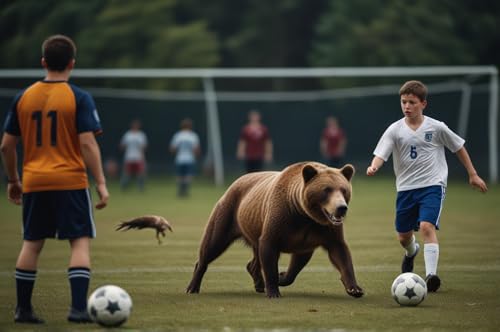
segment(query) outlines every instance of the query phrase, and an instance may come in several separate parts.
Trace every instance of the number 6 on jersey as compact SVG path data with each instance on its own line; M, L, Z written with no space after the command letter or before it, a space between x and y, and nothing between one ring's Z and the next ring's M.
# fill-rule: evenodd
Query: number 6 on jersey
M416 147L417 146L411 145L410 151L410 155L411 159L415 159L417 158L417 154Z

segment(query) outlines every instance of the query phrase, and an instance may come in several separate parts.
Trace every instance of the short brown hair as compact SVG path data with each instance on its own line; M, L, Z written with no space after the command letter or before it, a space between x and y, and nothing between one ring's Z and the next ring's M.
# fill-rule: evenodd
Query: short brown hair
M192 121L190 118L186 118L182 120L180 125L181 129L192 129L193 126Z
M408 81L403 84L399 91L399 95L401 96L403 95L412 94L419 98L422 102L423 101L427 99L428 90L427 88L422 82L414 80L410 80L412 81Z
M69 37L62 35L54 35L49 37L43 42L42 47L42 55L47 65L47 69L61 72L65 70L71 61L75 58L76 54L76 47L74 42Z

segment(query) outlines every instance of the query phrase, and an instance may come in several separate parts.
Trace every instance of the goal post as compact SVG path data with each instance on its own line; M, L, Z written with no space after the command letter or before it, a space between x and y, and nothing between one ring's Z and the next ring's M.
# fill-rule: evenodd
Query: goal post
M447 77L488 76L488 118L487 122L488 130L487 138L488 146L488 164L489 182L498 184L498 98L499 94L498 79L498 69L494 66L416 66L412 67L338 67L316 68L204 68L170 69L160 68L138 69L74 69L71 77L79 78L104 79L119 78L130 79L134 78L175 79L184 78L199 79L202 83L207 123L207 138L209 142L210 157L213 161L215 181L218 185L224 184L224 163L222 151L222 144L218 105L221 100L228 99L248 99L250 92L237 96L237 92L221 92L216 90L214 81L220 79L273 78L341 78L428 77ZM466 135L470 109L471 90L469 84L464 80L451 86L437 84L431 93L435 93L440 89L450 89L461 92L461 101L459 110L457 131L462 136ZM39 69L0 69L0 79L15 78L39 78L45 74ZM297 92L258 92L259 98L301 98L301 93ZM315 98L328 98L335 94L334 90L319 91ZM370 93L367 87L363 93L381 94L385 93L383 89L374 87ZM186 92L184 97L188 99L196 94ZM302 98L306 98L312 94L304 93ZM353 94L359 93L363 88L359 88ZM348 89L344 89L343 94L348 94Z

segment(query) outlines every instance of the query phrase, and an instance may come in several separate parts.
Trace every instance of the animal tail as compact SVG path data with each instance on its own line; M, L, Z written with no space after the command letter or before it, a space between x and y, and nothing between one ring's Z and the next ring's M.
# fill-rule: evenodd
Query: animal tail
M127 221L123 221L117 225L116 229L114 230L118 231L121 230L126 231L132 229L142 229L147 227L151 227L150 223L140 219L132 219L134 220Z

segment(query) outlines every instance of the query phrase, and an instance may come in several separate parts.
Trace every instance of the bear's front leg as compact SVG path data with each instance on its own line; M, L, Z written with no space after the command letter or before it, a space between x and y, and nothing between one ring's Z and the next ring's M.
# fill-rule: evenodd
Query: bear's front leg
M362 288L357 284L353 267L351 255L349 249L344 241L340 241L331 247L327 249L329 258L332 263L339 271L341 275L341 280L343 284L348 295L358 298L363 296L364 292Z
M281 296L278 285L279 281L278 266L279 255L279 251L276 246L271 243L269 239L261 238L259 241L259 254L262 267L264 274L265 284L266 290L266 294L268 298L277 298Z
M279 275L279 286L286 286L290 285L294 282L297 275L305 266L310 260L313 254L313 251L309 252L303 253L296 253L292 254L289 266L286 272L281 272Z
M359 286L356 283L352 284L347 284L342 278L341 280L343 283L346 291L348 295L358 298L363 296L364 294L364 290Z

